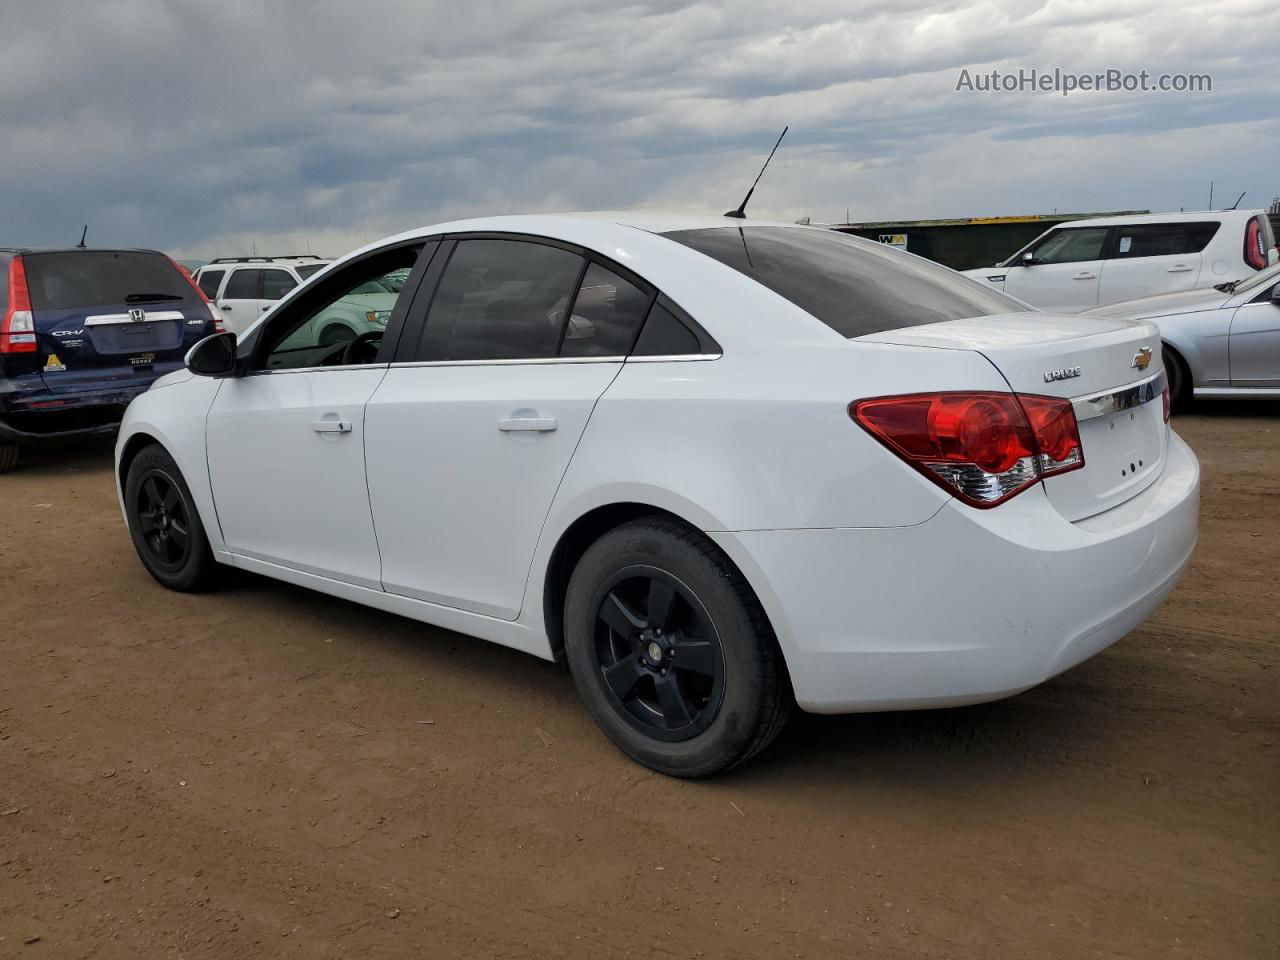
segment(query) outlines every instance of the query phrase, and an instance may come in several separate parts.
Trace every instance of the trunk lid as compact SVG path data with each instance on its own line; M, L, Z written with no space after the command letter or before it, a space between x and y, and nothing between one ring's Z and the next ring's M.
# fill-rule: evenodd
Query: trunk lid
M1161 343L1157 327L1147 322L1134 323L1089 315L1064 317L1032 312L958 320L873 334L859 340L979 352L995 366L1015 393L1068 398L1075 406L1085 463L1084 468L1045 479L1042 484L1055 508L1072 522L1104 511L1137 495L1158 477L1163 467L1168 432L1163 413Z

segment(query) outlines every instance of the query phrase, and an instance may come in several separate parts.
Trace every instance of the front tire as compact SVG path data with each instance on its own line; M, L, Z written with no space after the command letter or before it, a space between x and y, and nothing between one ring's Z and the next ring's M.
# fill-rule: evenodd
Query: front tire
M730 560L707 538L670 519L655 517L630 522L606 533L585 551L570 579L564 608L566 654L576 687L589 712L610 739L628 756L653 770L676 777L698 778L721 772L752 757L778 736L795 706L779 647L757 598Z
M340 344L349 344L356 339L356 333L350 327L337 323L333 323L323 329L319 341L321 346L336 346Z
M15 444L3 441L0 441L0 474L8 473L14 470L17 466L19 455L19 447Z
M184 592L194 592L207 588L216 580L217 565L189 488L175 461L163 447L155 443L141 450L130 465L124 486L126 514L133 543L141 561L153 578L167 588Z

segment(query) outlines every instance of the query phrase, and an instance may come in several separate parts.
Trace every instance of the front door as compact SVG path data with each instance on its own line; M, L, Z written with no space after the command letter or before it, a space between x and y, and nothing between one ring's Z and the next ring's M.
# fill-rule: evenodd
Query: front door
M458 240L448 260L417 343L407 343L368 406L366 439L369 489L383 562L382 577L385 590L510 621L518 616L534 549L548 510L597 400L616 376L646 313L652 294L600 264L586 264L580 253L526 239L475 238Z
M387 373L386 360L377 354L380 330L353 344L328 345L300 340L297 332L311 329L311 320L358 285L413 264L419 251L415 246L360 259L284 305L266 321L247 375L223 382L209 414L206 430L210 475L218 518L228 550L237 555L380 590L380 562L365 477L365 406Z
M1233 316L1229 337L1231 385L1236 388L1280 388L1280 304L1271 300L1268 290L1259 298L1238 308Z
M1103 250L1107 234L1107 227L1054 229L1030 251L1034 257L1030 262L1007 267L1004 291L1047 311L1077 312L1098 305L1099 285L1103 269Z

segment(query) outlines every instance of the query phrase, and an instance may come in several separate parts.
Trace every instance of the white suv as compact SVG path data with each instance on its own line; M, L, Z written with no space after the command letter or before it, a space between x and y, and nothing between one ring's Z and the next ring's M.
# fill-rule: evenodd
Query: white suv
M1260 210L1227 210L1088 219L1058 224L996 267L966 270L965 275L1015 296L1035 306L1057 312L1076 312L1103 304L1242 280L1277 260L1276 242L1266 213Z
M201 267L194 275L195 282L205 294L222 312L225 329L242 334L260 315L268 310L287 293L329 264L330 260L309 256L288 256L284 257L258 257L218 258Z

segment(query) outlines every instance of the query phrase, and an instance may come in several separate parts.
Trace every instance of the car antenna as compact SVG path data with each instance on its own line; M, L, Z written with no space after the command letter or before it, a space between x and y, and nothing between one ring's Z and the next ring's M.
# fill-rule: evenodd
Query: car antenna
M1242 192L1237 199L1233 205L1228 209L1232 210L1236 210L1239 204L1244 197L1248 191L1242 191Z
M790 127L785 125L783 130L756 178L740 205L737 209L725 213L724 216L739 219L745 219L745 209L752 196L755 187L759 182L768 165L786 133Z
M78 245L77 244L77 249L86 249L87 225L86 223L82 231L82 236Z

